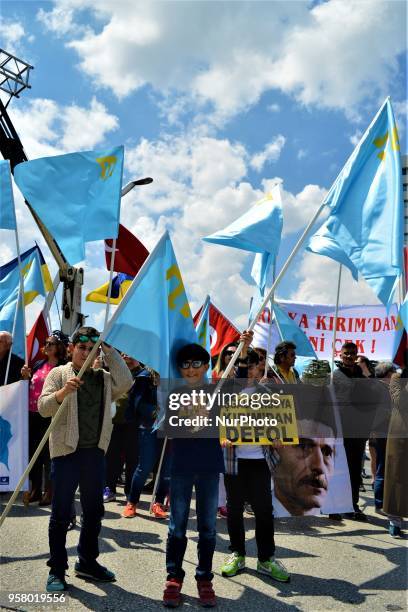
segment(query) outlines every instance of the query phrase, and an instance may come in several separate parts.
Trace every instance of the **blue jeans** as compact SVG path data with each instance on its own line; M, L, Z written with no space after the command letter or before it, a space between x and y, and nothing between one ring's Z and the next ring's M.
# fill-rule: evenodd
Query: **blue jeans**
M375 506L377 509L381 509L383 505L384 485L385 458L386 454L386 450L387 438L376 438L374 442L374 446L376 451L376 472L374 482L374 488Z
M196 503L197 525L199 537L197 549L198 557L198 565L196 569L196 580L212 580L213 576L212 569L212 561L216 543L216 527L218 500L219 473L211 473L209 474L184 474L171 476L170 484L171 498L171 508L169 528L166 550L166 564L168 579L175 578L182 581L185 574L182 565L187 543L186 533L193 487L195 487L196 495Z
M51 569L52 573L63 576L68 567L66 545L66 536L72 513L72 506L76 489L79 485L82 513L81 528L78 549L79 560L91 565L99 555L98 538L101 527L101 520L104 514L103 495L105 472L105 459L103 451L98 448L84 448L67 455L52 459L51 466L51 477L53 484L53 491L52 508L49 526L49 536L50 558L47 564Z
M139 428L138 438L139 456L139 462L134 472L128 497L128 501L135 504L139 502L141 493L149 474L153 470L156 463L160 456L163 444L163 440L157 437L157 433L145 428ZM160 478L156 496L156 501L164 504L164 500L169 491L169 466L168 453L166 451L161 470Z

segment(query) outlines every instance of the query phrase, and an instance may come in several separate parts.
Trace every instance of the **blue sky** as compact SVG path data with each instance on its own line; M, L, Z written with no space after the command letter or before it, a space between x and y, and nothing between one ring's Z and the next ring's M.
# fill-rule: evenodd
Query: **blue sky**
M283 261L386 96L391 96L400 131L401 149L406 152L406 9L404 1L330 0L323 2L142 2L67 0L59 2L1 2L0 46L33 64L32 89L10 104L10 113L30 158L84 149L98 149L124 143L126 147L126 179L150 174L155 180L153 186L137 189L123 200L122 221L151 249L165 228L169 228L194 311L209 292L217 305L239 324L244 325L252 289L249 273L253 256L235 250L201 243L199 238L223 227L241 214L278 180L283 188L284 235L279 262ZM308 302L333 302L335 294L336 265L324 258L301 252L279 289L279 296ZM86 254L84 294L107 279L100 243L91 244ZM364 282L356 283L346 274L342 296L343 303L367 303L377 301ZM22 246L31 246L34 228L18 199ZM97 325L102 321L101 307L85 303L84 310ZM14 255L11 237L0 248L1 262Z

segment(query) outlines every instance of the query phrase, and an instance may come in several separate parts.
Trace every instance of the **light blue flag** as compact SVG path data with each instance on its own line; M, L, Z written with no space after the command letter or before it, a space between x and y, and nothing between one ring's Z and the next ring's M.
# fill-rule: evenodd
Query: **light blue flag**
M14 201L12 187L10 167L10 162L7 160L0 160L0 229L16 230L16 221Z
M275 256L267 252L261 253L256 253L254 259L253 266L251 271L251 275L258 287L262 296L264 295L265 287L267 283L269 274L274 260Z
M274 302L273 307L276 323L280 337L285 340L294 342L296 345L296 354L303 357L312 357L317 359L317 356L307 336L289 316Z
M254 205L244 214L224 229L202 239L207 242L219 244L257 253L267 252L276 255L279 249L283 223L281 202L279 186L275 186L272 191Z
M23 311L19 294L20 275L18 266L11 267L7 264L2 267L11 270L5 275L0 277L0 330L7 331L12 333L15 319L17 312L17 316L13 340L12 352L23 358L25 355L25 345ZM37 295L46 296L41 269L41 264L38 249L30 249L28 256L21 255L21 259L24 288L24 304L26 305L32 302Z
M197 321L196 330L197 335L198 339L198 343L211 355L211 349L210 326L209 318L210 310L210 296L208 295L205 301L201 311L199 320ZM207 372L207 376L211 379L211 359L209 367Z
M24 301L25 305L29 304L39 295L46 295L43 278L41 270L41 260L38 247L34 247L20 255L20 259L24 283ZM18 257L0 267L0 309L7 303L16 298L20 282L20 275L18 261Z
M114 238L118 236L124 149L120 146L108 151L100 152L81 152L32 160L17 165L14 172L15 181L22 193L58 244L67 261L73 265L85 258L85 242L108 238Z
M181 377L174 360L177 352L185 344L198 343L190 308L179 269L168 232L166 232L141 268L112 318L104 335L108 343L136 359L148 365L156 371L165 379Z
M262 294L258 285L250 301L249 324L250 324L257 314L264 300L263 292Z
M327 227L327 223L324 223L318 231L311 238L307 247L308 250L316 254L320 254L330 258L347 267L350 271L354 279L358 282L358 271L356 267L336 241Z
M390 101L388 97L343 168L324 201L332 210L326 222L327 229L336 243L371 287L383 304L388 305L403 269L403 214L402 181L398 134Z
M401 305L400 311L400 315L406 331L408 332L408 293L407 293L404 301Z

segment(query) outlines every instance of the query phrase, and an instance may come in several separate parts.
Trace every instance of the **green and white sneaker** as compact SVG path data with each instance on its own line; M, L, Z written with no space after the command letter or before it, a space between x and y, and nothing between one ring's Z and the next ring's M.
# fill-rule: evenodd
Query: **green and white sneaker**
M258 561L257 566L257 571L260 573L265 574L276 580L280 582L290 582L290 575L282 563L272 557L270 560L263 562Z
M221 572L222 576L227 577L231 577L235 576L239 572L245 570L245 557L240 555L236 552L232 552L229 556L224 564L221 568Z

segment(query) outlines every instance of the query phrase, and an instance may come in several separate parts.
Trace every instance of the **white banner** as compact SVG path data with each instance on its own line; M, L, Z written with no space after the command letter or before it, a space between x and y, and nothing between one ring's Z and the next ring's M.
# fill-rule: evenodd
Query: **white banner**
M378 305L340 306L337 324L336 357L340 354L341 346L347 341L351 341L357 344L358 353L377 361L392 361L398 348L403 330L403 324L398 315L398 306L394 303L390 308L388 314L386 307ZM335 305L323 305L307 304L285 301L277 302L294 322L308 337L319 359L331 360L334 331ZM268 343L270 314L269 309L265 309L254 329L254 337L253 346L267 349ZM273 324L270 346L270 353L281 340Z
M14 491L16 486L28 463L28 381L20 381L0 387L0 491ZM28 490L28 480L21 489L24 491Z

